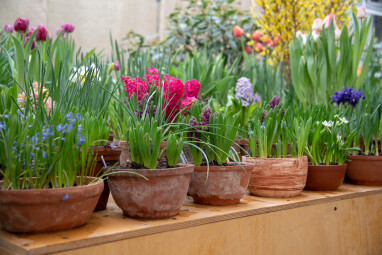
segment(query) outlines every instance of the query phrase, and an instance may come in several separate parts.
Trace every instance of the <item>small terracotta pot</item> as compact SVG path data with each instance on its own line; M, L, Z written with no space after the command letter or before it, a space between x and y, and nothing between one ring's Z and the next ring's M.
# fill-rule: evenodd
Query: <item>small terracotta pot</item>
M107 165L108 166L112 166L119 162L120 156L122 150L123 149L119 148L112 149L108 147L91 147L92 151L93 151L94 155L97 155L96 162L97 160L96 165L94 171L89 175L97 177L102 175L104 171L101 170L105 167L104 166L101 156L103 156L104 160ZM107 179L105 180L104 181L104 189L94 210L95 211L105 210L107 206L108 200L110 195L110 191Z
M188 194L193 197L195 203L210 205L227 205L238 204L245 193L246 193L250 177L251 170L253 169L253 165L249 164L242 164L242 166L238 165L224 166L210 166L207 173L207 166L195 166L194 172L192 175Z
M234 149L235 149L239 156L240 161L241 161L243 156L247 155L247 153L249 149L249 139L234 139L234 142L237 144L233 144ZM239 146L235 145L238 144Z
M243 157L243 162L252 163L255 165L252 171L248 188L251 193L252 194L257 196L278 198L283 197L294 197L299 195L304 188L306 183L308 170L308 160L306 156L299 158L253 158Z
M119 144L119 146L121 149L122 150L120 156L120 160L119 164L122 165L126 165L128 160L129 160L129 150L127 146L127 142L125 141L120 141Z
M44 189L3 190L0 190L0 221L3 228L7 231L21 233L32 233L53 232L71 229L86 224L92 213L102 192L104 184L102 178L98 182L88 185L66 188ZM87 177L88 183L95 177ZM68 195L67 201L62 199Z
M352 183L354 184L372 186L378 186L382 185L382 156L348 156L348 160L351 160L347 164L347 175Z
M309 190L322 191L330 191L337 190L343 182L345 176L347 165L346 164L342 165L308 165L308 172L307 181L305 189Z
M179 163L180 167L163 169L123 169L115 168L110 172L114 174L109 176L109 184L112 195L116 203L122 210L125 216L137 218L167 218L178 214L180 209L184 202L192 173L195 167L189 164L185 165ZM120 173L120 171L131 171L145 176L148 180L135 174L129 173Z

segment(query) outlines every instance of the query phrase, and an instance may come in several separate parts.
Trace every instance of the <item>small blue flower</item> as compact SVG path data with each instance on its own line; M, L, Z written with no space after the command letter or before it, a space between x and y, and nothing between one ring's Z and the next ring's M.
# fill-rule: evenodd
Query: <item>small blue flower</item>
M9 115L4 115L4 118L8 119Z
M78 145L80 146L86 141L84 137L82 136L81 136L78 141Z
M74 124L74 122L77 120L73 117L73 113L69 112L71 113L66 114L66 119L67 119L69 123Z
M253 130L249 130L248 134L251 135L254 133Z
M73 128L73 125L71 124L65 124L63 128L63 132L65 133L69 133Z
M45 159L47 155L47 152L45 151L43 151L42 154L43 159Z
M35 156L35 153L31 152L30 155L32 158Z
M64 201L68 200L69 199L69 195L65 195L62 199Z
M65 139L65 137L61 137L61 140L64 141Z
M58 124L56 128L58 132L61 132L62 130L62 124L59 124L59 126Z
M264 129L265 127L265 122L262 122L261 128Z
M4 123L3 125L1 121L0 124L0 129L6 130L4 129L6 129L6 125Z
M78 112L76 115L75 113L75 118L78 118L76 119L81 120L81 116Z

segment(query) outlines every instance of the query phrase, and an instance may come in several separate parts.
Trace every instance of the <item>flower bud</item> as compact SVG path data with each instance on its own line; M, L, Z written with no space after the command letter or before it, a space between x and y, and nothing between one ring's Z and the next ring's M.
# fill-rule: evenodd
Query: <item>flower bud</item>
M328 30L330 26L330 25L332 21L335 28L336 26L336 20L335 15L331 13L332 14L327 15L324 20L323 22L324 26L325 29Z
M235 25L233 29L233 36L236 37L240 37L244 35L244 31L240 26L236 25Z
M14 24L14 26L13 26L15 31L20 32L26 32L27 29L29 25L29 20L27 19L23 19L19 17L20 18L17 18Z
M254 51L257 52L262 52L263 51L263 47L261 43L257 42L256 42L254 46Z
M26 35L29 37L30 36L31 36L36 29L36 27L31 27L28 31Z
M4 31L12 33L14 30L13 26L8 24L5 24L4 27Z
M39 25L38 30L36 33L36 40L39 41L46 41L48 33L48 32L45 26L41 25Z
M252 39L255 41L259 42L261 39L261 35L260 31L256 30L258 31L255 31L252 35Z
M320 34L319 30L315 30L312 32L312 36L315 42L316 42L318 38L320 35Z
M312 26L312 30L316 30L321 31L323 26L323 22L322 21L320 18L316 18L318 19L315 19Z
M251 54L252 52L252 51L251 47L247 45L247 47L246 45L244 49L247 54Z
M72 24L68 23L66 23L62 25L61 28L63 28L66 33L71 33L73 32L75 28Z
M366 18L366 13L365 8L364 6L360 6L357 11L357 17L358 19L362 19Z
M31 37L27 36L24 41L24 47L26 47L28 42L30 38ZM35 49L35 47L36 45L34 40L33 39L31 46L31 50Z
M115 61L114 64L114 69L115 71L119 71L120 69L119 61Z

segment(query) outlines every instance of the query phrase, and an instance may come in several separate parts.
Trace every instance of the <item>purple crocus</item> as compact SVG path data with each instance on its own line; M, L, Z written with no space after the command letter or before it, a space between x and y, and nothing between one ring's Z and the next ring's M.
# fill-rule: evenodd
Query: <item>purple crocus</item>
M361 99L365 99L364 95L363 97L363 92L358 90L355 90L350 97L348 102L349 102L350 105L355 106L358 102Z
M332 100L332 103L337 103L338 105L342 103L343 104L348 103L353 106L354 106L358 103L359 99L364 99L363 92L358 90L354 90L353 88L344 87L342 91L336 91L335 94L331 96Z
M274 96L270 102L269 103L269 108L272 109L273 109L279 104L280 98L279 96Z
M237 81L236 86L236 91L235 98L240 101L241 101L242 106L245 107L249 106L250 104L254 104L260 101L261 101L261 97L257 94L254 94L253 87L249 79L245 77L242 77Z
M4 31L12 33L14 30L13 26L9 24L5 24L4 27Z

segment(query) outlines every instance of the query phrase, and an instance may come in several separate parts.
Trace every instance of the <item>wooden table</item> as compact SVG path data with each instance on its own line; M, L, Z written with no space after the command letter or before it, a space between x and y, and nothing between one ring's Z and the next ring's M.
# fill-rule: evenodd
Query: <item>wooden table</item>
M111 254L248 254L382 254L382 187L355 186L344 184L337 192L322 192L304 191L299 197L279 199L264 198L247 195L243 197L240 204L233 206L205 206L194 204L191 198L187 199L179 215L170 219L156 220L138 220L125 217L111 198L107 210L94 213L87 225L72 230L48 234L28 235L19 235L0 231L0 254L81 254L102 255Z

